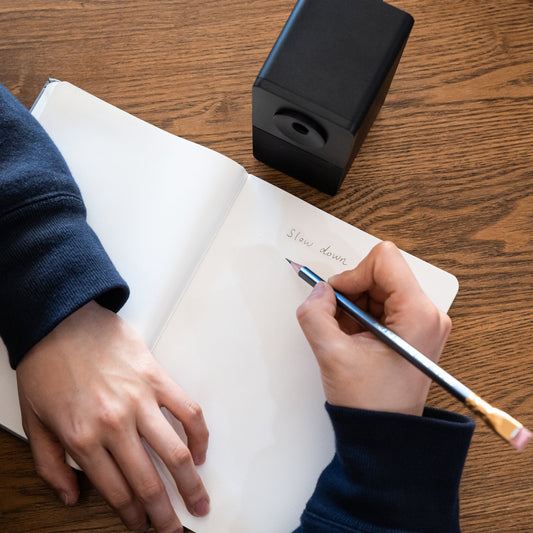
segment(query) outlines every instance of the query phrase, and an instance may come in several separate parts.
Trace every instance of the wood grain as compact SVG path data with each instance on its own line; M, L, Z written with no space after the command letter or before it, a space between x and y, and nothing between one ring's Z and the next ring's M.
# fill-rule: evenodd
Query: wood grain
M245 166L248 171L381 238L394 240L399 246L457 275L461 289L450 312L455 326L440 363L483 397L533 427L533 307L533 176L531 155L533 114L533 2L526 0L449 0L445 2L391 1L414 16L415 24L387 98L339 194L331 198L254 160L251 147L251 86L294 4L280 0L86 0L0 0L0 81L29 107L49 76L67 80L160 127L224 153ZM482 425L478 424L465 469L461 490L461 524L464 533L533 532L533 446L519 455ZM80 504L65 509L35 474L27 444L0 430L0 531L15 533L125 531L122 525L83 476ZM430 393L431 405L467 412L435 386Z

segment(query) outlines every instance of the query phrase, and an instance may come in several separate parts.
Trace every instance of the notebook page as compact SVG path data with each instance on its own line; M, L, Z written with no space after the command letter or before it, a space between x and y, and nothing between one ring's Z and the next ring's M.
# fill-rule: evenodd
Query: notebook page
M321 471L332 458L334 447L332 431L323 406L324 398L317 364L297 323L294 311L312 289L296 275L284 257L306 265L324 278L356 265L379 240L251 175L248 181L155 347L155 355L176 381L202 406L211 433L207 463L198 468L211 495L211 511L208 517L196 518L188 515L168 474L159 464L169 491L183 523L198 533L232 532L237 533L291 532L298 524L300 515ZM454 276L405 254L419 280L438 306L447 311L457 292L457 281Z

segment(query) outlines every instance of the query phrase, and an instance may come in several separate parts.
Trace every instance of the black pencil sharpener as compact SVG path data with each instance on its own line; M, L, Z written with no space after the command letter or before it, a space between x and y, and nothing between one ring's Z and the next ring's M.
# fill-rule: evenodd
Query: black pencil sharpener
M410 15L380 0L299 0L291 14L255 81L252 92L253 108L253 151L256 158L263 162L329 194L336 194L384 100L395 72L414 21Z

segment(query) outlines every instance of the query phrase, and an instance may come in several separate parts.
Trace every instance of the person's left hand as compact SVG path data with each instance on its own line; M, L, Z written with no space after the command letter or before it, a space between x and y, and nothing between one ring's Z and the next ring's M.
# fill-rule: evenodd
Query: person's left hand
M30 350L16 368L24 430L28 436L38 474L56 490L63 502L70 504L76 503L79 492L75 474L65 461L65 450L74 459L128 527L137 531L145 531L151 523L159 533L182 531L182 526L172 507L164 486L143 445L144 439L161 458L171 473L189 511L196 516L208 514L209 497L194 466L204 462L208 443L208 432L201 409L166 374L131 327L117 315L94 302L90 302L67 318ZM183 424L188 438L187 446L178 436L160 410L163 405Z

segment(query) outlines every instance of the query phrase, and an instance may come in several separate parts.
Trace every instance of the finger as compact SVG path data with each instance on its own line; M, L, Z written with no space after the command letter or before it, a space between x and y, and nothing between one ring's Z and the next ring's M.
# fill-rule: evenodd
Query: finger
M419 284L400 251L393 243L385 241L375 246L356 268L331 277L328 281L335 289L351 298L356 298L362 293L368 291L375 303L381 303L388 299L391 295L396 294L402 299L416 297L422 292Z
M297 309L297 317L303 332L316 355L320 357L331 351L335 351L338 342L343 340L343 334L335 317L336 311L336 303L333 291L329 285L325 283L318 283L309 296Z
M155 530L159 533L182 531L182 526L172 506L164 485L152 461L149 457L137 433L133 432L122 436L119 444L118 439L113 439L110 445L109 450L132 491L139 502L148 515L151 523Z
M128 529L135 531L144 532L148 530L149 526L145 510L134 494L122 473L108 451L99 446L95 449L80 442L73 448L68 450L71 455L84 471L92 483L104 498L120 517ZM85 450L80 453L81 447ZM90 453L86 452L90 448Z
M205 462L208 447L209 433L203 414L201 407L188 396L166 373L162 373L160 385L157 391L158 397L160 404L168 409L182 424L187 436L187 445L193 458L194 464L199 465Z
M76 476L72 469L65 461L65 450L59 441L41 422L32 411L24 415L25 421L24 428L29 441L37 473L44 481L54 489L62 502L66 505L73 505L77 502L79 495L79 489Z
M328 334L331 331L332 319L334 319L337 309L334 294L330 286L324 282L316 284L306 300L297 309L297 318L304 332L308 332L311 336Z
M167 467L173 478L187 508L192 515L203 516L209 512L209 496L196 469L190 450L179 437L158 408L157 409L146 414L138 423L140 432L152 448L162 460Z

